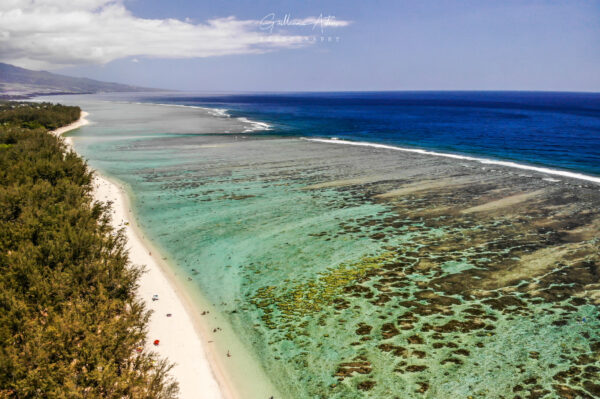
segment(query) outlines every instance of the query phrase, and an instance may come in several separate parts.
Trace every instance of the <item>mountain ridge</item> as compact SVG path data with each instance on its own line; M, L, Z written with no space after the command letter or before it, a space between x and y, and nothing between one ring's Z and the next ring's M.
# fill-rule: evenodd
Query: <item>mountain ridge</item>
M109 82L105 82L87 78L81 78L52 73L47 71L35 71L4 63L0 63L0 99L22 99L29 98L39 95L70 94L86 94L108 92L136 92L161 91L162 89L148 88L131 85Z

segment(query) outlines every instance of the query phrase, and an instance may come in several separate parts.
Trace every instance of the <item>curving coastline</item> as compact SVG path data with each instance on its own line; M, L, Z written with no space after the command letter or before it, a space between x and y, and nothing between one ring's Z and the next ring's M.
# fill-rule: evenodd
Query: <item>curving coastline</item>
M151 244L146 241L134 218L126 190L120 185L94 170L94 200L104 202L111 202L112 223L115 229L124 229L127 239L130 259L132 263L146 265L146 271L139 280L138 295L152 313L148 325L148 333L147 348L156 352L174 364L171 374L178 382L182 399L200 397L210 399L234 399L238 397L222 371L214 355L208 351L204 342L207 342L201 323L191 310L190 299L184 296L184 291L180 288L161 258L159 253ZM80 119L73 123L50 132L58 136L91 123L85 118L90 114L82 111ZM65 143L73 150L72 137L65 137ZM151 343L156 339L160 339L160 345L155 346ZM158 301L152 301L153 295L158 295Z

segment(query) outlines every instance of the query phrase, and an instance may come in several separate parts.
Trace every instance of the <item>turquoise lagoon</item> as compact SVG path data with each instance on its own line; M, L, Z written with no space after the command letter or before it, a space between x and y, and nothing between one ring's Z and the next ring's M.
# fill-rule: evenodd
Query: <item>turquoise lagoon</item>
M549 233L530 229L532 223L546 216L526 208L521 215L479 216L439 210L462 206L524 186L555 192L556 184L500 169L481 177L481 166L468 163L457 165L432 157L393 154L383 151L312 143L298 138L248 133L249 123L198 108L107 102L74 97L68 100L89 112L92 124L72 133L76 150L95 168L128 186L137 221L151 242L159 248L183 287L197 302L197 312L212 311L206 319L218 344L217 357L230 350L234 360L228 369L243 397L328 398L449 398L558 397L572 393L594 397L598 385L600 328L598 305L575 288L585 285L567 271L597 261L598 237L580 239L577 256L557 260L538 274L518 273L508 284L503 270L512 270L529 254L562 245ZM462 186L455 198L439 184L424 194L412 188L394 197L381 194L422 182L466 177L478 179L472 192ZM588 215L598 203L595 194L573 206ZM556 206L551 194L541 206ZM248 366L258 370L248 375Z

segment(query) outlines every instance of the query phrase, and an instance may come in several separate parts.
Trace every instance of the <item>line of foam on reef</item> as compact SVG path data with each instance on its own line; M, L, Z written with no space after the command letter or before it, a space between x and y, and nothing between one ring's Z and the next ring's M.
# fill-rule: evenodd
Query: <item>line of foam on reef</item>
M248 119L244 117L238 117L237 119L242 122L245 123L251 124L253 126L243 131L246 132L251 132L265 130L271 130L271 126L268 124L264 122L253 121Z
M158 103L134 102L134 104L147 105L152 105L174 107L178 107L199 109L203 110L216 117L231 118L231 116L228 109L222 108L216 108L199 106L178 104ZM259 131L271 130L273 128L270 124L263 122L251 120L245 117L238 117L234 118L241 122L245 124L249 124L251 126L245 129L242 133L249 133Z
M580 173L523 164L510 161L505 161L448 153L439 152L415 148L409 148L377 143L342 140L334 138L330 139L318 138L301 138L308 141L323 143L368 147L413 153L471 161L478 162L487 165L495 165L533 171L546 174L559 176L581 180L600 184L600 177L591 176Z

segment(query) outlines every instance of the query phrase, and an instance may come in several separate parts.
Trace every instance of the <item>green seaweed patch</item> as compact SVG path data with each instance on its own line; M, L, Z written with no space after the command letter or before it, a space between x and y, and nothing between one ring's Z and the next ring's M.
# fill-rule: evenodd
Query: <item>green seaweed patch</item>
M343 294L343 288L357 284L362 281L373 271L396 261L396 252L387 252L377 256L365 257L354 263L344 263L320 273L318 279L302 284L296 284L286 291L284 287L268 286L258 289L250 302L263 311L262 319L267 327L273 329L278 327L272 319L275 312L279 315L281 324L285 324L311 314L339 305L339 296Z

